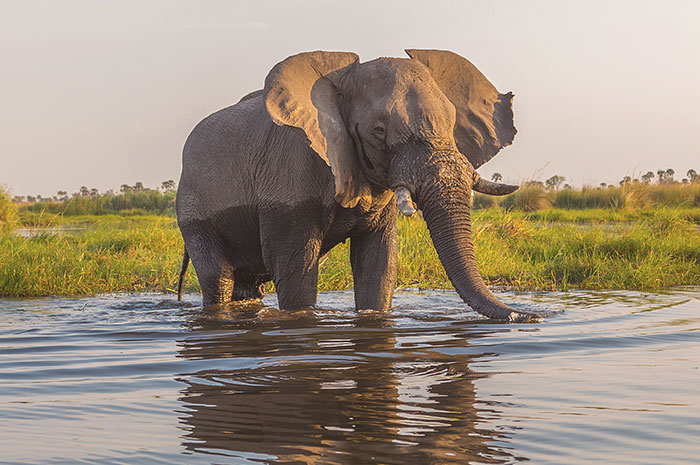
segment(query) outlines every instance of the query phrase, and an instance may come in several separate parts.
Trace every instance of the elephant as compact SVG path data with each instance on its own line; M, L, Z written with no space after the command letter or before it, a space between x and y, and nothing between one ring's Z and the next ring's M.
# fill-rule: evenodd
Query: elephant
M308 308L316 305L319 259L336 245L349 239L356 309L388 310L391 306L397 271L397 210L408 216L420 209L439 258L458 295L474 310L490 318L519 322L539 319L537 314L514 309L498 300L485 285L477 267L472 239L470 210L472 190L502 196L519 188L482 179L476 169L513 141L516 131L513 122L512 93L501 94L471 62L451 51L407 49L408 58L381 58L361 63L356 53L316 51L292 55L274 66L265 79L264 88L244 96L240 101L205 118L193 130L184 144L181 175L176 201L177 220L185 243L178 293L190 259L195 268L206 306L263 297L263 283L274 281L280 309Z

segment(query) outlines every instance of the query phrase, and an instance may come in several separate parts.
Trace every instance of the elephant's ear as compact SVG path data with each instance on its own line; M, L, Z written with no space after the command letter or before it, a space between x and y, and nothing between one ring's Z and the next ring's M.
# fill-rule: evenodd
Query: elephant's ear
M454 134L458 148L469 160L476 169L498 153L502 148L511 144L517 131L513 125L512 93L501 94L471 62L453 52L437 50L413 50L405 50L411 58L419 61L428 68L440 88L456 108L456 122Z
M330 166L335 179L335 200L344 207L350 208L356 205L361 195L360 171L353 141L342 117L337 83L341 76L354 64L360 59L355 53L314 51L292 56L277 64L266 77L263 97L267 109L274 123L303 129L314 152Z

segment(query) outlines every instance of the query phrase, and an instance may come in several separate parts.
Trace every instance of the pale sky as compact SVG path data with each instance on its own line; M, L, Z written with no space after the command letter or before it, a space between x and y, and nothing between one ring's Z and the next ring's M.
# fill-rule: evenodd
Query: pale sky
M0 181L18 195L53 195L58 189L73 192L83 185L104 190L139 181L152 188L167 179L179 180L182 145L193 126L206 115L234 103L245 94L262 86L269 68L289 55L308 50L353 50L365 61L381 56L404 56L404 48L432 48L452 50L473 62L501 92L513 91L517 134L514 143L478 171L488 177L497 170L510 183L560 174L576 185L618 182L624 176L673 167L679 179L692 167L700 172L700 2L692 0L626 1L378 1L204 1L63 1L0 0Z

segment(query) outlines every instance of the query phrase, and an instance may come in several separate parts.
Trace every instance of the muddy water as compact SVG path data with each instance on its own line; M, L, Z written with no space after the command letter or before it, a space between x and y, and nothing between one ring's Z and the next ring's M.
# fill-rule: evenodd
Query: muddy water
M57 464L93 463L154 464L324 463L341 464L513 463L528 459L537 464L696 464L700 455L700 288L662 294L573 292L564 294L501 294L502 300L525 309L559 311L538 325L503 325L477 319L452 292L401 292L395 299L396 308L388 314L352 311L352 293L322 293L317 311L287 313L257 306L203 311L194 295L181 304L157 295L114 296L78 299L0 300L0 463Z

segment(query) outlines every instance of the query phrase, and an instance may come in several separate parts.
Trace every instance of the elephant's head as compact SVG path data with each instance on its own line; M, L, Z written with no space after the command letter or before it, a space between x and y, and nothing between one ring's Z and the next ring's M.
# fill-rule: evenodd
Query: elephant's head
M492 194L508 194L518 187L492 183L481 178L475 169L490 159L502 148L510 144L516 132L511 108L512 94L500 94L473 64L453 52L432 50L407 50L410 59L381 58L361 64L356 54L339 52L311 52L293 56L276 65L267 77L263 94L267 109L275 123L300 128L305 132L311 147L331 168L335 177L335 200L346 208L354 207L367 191L368 183L396 191L400 211L411 214L414 201L422 211L434 245L450 280L459 294L472 308L485 315L501 319L520 320L531 317L503 304L487 289L477 269L472 240L470 212L472 190Z

